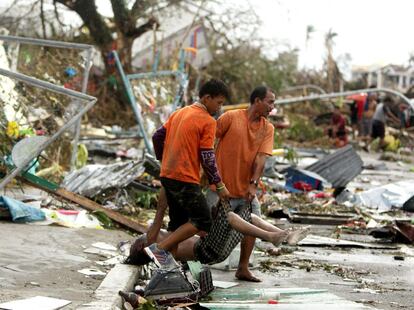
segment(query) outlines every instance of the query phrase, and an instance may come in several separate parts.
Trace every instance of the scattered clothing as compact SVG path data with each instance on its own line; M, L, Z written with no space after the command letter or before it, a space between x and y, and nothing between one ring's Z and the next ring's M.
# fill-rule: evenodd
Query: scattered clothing
M45 215L43 211L34 207L28 205L24 203L5 196L0 196L0 208L8 209L11 215L12 221L17 222L23 222L42 221L46 219Z

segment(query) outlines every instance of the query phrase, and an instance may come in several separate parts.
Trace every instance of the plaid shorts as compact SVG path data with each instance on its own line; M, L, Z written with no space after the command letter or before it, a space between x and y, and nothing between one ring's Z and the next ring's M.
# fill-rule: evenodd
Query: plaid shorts
M209 233L205 238L201 238L194 244L194 253L197 260L204 264L215 264L224 261L231 253L244 236L242 233L238 232L231 227L227 219L227 213L229 209L220 203L218 206L217 214L214 220ZM233 211L246 221L251 222L251 207L247 204L238 205Z

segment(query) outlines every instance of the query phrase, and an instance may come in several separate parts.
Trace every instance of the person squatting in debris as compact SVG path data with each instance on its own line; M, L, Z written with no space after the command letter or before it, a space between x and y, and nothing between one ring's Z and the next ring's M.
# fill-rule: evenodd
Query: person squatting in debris
M168 230L172 232L167 238L158 243L153 244L145 248L146 253L160 266L176 264L171 253L175 253L179 243L201 231L209 232L211 225L211 214L200 186L200 163L210 184L215 184L221 199L227 199L229 195L228 191L220 176L217 168L214 150L214 143L216 128L216 122L212 116L217 113L228 96L228 88L221 80L211 79L202 86L199 92L200 101L176 111L169 117L165 124L156 131L153 137L154 148L157 159L161 161L161 169L160 176L169 208L169 214L170 220Z
M373 119L372 126L371 138L374 139L379 138L379 147L383 149L386 145L384 140L385 134L385 128L387 117L389 117L392 121L398 125L400 121L390 110L390 106L392 103L392 97L386 96L383 101L378 104L372 118Z
M344 116L342 114L338 105L334 105L334 108L331 119L330 124L327 128L327 134L332 140L334 146L339 148L345 146L348 142L348 137L346 129L346 120Z

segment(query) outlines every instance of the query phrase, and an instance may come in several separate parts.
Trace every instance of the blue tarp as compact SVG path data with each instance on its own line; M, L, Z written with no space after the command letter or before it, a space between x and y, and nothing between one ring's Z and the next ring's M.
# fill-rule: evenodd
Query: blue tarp
M45 215L43 211L34 207L28 205L24 203L5 196L0 196L0 208L9 209L13 222L24 222L41 221L46 219Z

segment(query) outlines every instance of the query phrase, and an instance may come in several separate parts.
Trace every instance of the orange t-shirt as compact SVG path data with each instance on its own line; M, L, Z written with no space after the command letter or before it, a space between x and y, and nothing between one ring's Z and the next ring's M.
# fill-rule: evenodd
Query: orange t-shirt
M178 110L172 114L164 125L166 129L166 137L164 146L160 176L184 182L200 184L200 149L213 149L216 129L216 122L212 116L204 109L195 105L191 105Z
M219 171L223 181L230 193L231 197L236 198L245 197L253 171L253 164L258 153L264 153L272 156L274 133L274 127L269 121L262 117L258 123L250 123L248 120L247 110L235 110L224 113L217 121L217 125L216 138L219 139L216 151L216 158Z

